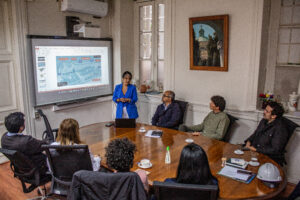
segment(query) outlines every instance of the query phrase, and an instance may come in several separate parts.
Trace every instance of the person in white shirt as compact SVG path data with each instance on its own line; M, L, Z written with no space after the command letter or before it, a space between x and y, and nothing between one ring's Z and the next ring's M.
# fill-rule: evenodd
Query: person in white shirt
M61 123L59 128L58 133L56 140L57 141L50 144L52 145L74 145L83 144L80 139L79 130L79 126L78 122L74 119L70 118L66 119L64 119ZM95 156L90 152L91 159L93 168L93 171L99 171L100 167L100 163L101 159L100 156Z

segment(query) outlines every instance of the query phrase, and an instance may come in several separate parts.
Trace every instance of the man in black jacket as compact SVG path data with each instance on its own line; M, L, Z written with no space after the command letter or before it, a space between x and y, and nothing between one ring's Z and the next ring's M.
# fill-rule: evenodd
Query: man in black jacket
M162 98L163 104L161 104L158 106L156 111L152 119L152 125L168 128L174 128L178 126L180 121L181 114L181 110L178 104L176 103L174 103L175 97L175 93L172 91L165 91Z
M30 159L35 165L36 166L40 168L40 172L45 172L48 170L46 162L46 155L41 152L43 151L41 147L42 144L46 144L46 142L39 140L27 135L23 135L22 132L24 131L25 127L25 123L24 114L20 112L14 112L16 113L12 113L6 117L5 118L5 125L8 132L7 132L2 136L1 140L1 144L2 148L10 150L14 150L18 151L22 153Z
M263 117L254 133L247 139L245 141L245 147L249 148L252 151L256 151L267 155L275 161L281 165L286 164L284 156L285 148L289 138L288 130L284 121L282 117L284 111L281 105L275 102L269 102L266 107L264 111Z

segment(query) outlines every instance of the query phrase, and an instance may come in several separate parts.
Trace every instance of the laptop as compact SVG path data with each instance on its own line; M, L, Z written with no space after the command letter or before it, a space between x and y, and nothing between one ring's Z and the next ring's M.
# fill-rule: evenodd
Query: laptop
M120 118L116 118L115 121L115 127L118 128L135 128L136 126L136 119L128 119Z

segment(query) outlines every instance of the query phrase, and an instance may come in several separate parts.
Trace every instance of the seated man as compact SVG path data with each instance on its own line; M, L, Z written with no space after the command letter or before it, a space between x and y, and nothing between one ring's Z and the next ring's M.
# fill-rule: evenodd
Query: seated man
M175 97L175 93L172 91L165 91L163 95L162 100L163 103L158 106L156 111L152 119L152 125L168 128L173 128L179 125L179 123L181 115L181 110L178 104L176 103L174 103Z
M267 155L282 166L285 162L284 154L285 150L285 147L288 141L289 137L288 131L282 117L284 110L281 105L276 102L269 102L264 110L263 117L254 133L247 139L245 141L245 147L248 148L252 151L256 151Z
M222 140L226 132L229 125L230 121L226 113L223 112L225 108L226 102L224 98L220 96L213 96L212 98L211 96L210 109L212 110L205 118L201 124L192 126L181 125L179 128L180 131L190 131L194 132L193 135L199 135L201 131L202 135L203 135L213 139Z
M1 140L1 144L2 148L10 150L14 150L18 151L22 153L30 159L36 166L40 168L39 171L44 174L48 170L46 162L46 155L41 152L43 151L41 147L42 144L46 144L46 142L42 141L36 139L31 136L25 135L22 134L25 128L25 123L24 114L20 112L14 112L16 113L12 113L6 117L5 118L5 126L8 132L7 132L2 136Z

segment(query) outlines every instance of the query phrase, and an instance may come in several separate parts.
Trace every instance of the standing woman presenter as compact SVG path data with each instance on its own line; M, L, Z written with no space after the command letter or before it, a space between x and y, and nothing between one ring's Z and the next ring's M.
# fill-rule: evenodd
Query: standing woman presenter
M138 114L136 105L134 104L138 101L136 88L134 85L130 84L132 78L132 74L128 71L125 71L122 76L122 84L116 85L113 96L113 100L116 104L117 105L116 114L116 118L127 118L134 119L138 118Z

